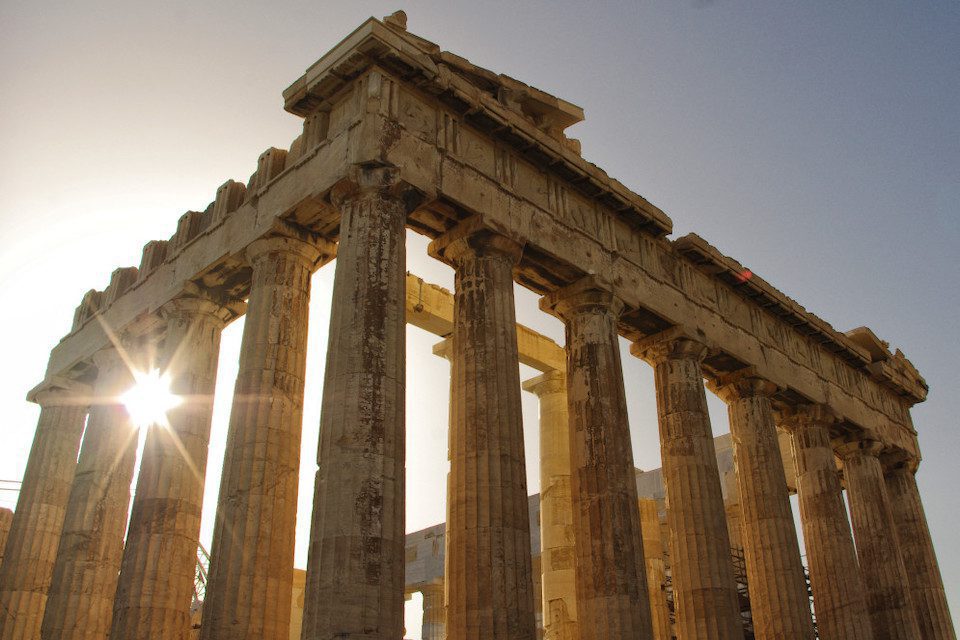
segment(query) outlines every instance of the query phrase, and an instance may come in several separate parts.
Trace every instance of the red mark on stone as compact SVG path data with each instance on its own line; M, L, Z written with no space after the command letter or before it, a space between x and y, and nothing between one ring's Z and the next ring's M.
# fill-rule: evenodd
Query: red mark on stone
M741 272L737 273L735 277L739 283L743 283L752 278L753 276L752 270L745 269Z

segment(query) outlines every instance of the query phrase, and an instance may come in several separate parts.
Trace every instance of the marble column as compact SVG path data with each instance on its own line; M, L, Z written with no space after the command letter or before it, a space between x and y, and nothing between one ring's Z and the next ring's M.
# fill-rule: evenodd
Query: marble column
M652 631L632 446L629 428L616 322L624 305L610 291L607 284L591 276L544 296L539 306L565 321L567 365L567 393L570 422L571 488L576 550L576 595L581 639L586 640L614 638L651 638Z
M577 620L575 565L576 556L573 523L573 506L570 487L571 479L569 422L566 391L566 377L563 371L552 370L523 383L522 388L537 395L539 399L540 447L540 477L541 481L540 504L542 608L545 640L578 640L580 636Z
M823 640L871 640L873 635L866 609L866 598L831 442L830 426L837 419L827 408L817 405L803 405L783 411L778 418L779 426L790 432L794 462L796 466L798 501L819 637Z
M679 640L740 640L743 636L718 467L710 421L707 409L701 363L707 351L704 345L684 335L671 332L642 340L632 345L631 351L654 366L661 446L662 467L670 532L670 553L676 620L675 629Z
M900 545L901 556L908 571L909 584L914 608L922 638L932 640L956 640L956 634L946 598L942 579L914 473L909 466L900 464L886 474L886 488Z
M886 493L882 468L878 456L883 446L879 442L867 440L841 444L836 450L843 462L843 471L858 556L866 592L867 612L872 623L874 640L921 640L920 633L910 594L908 574L901 556L891 508Z
M521 245L487 230L474 217L430 243L430 254L455 267L454 322L451 359L452 363L448 491L445 570L448 637L463 640L532 640L536 638L535 611L516 328L513 270L521 255Z
M742 518L742 536L754 632L757 640L813 640L813 629L806 584L779 444L770 398L776 391L776 386L766 380L748 375L733 374L710 384L727 404Z
M26 468L0 571L0 638L7 640L38 640L66 510L74 475L91 392L88 387L75 388L53 388L41 392L34 398L41 408L39 420Z
M440 583L427 585L421 590L423 601L422 632L421 634L422 640L442 640L446 639L445 626L444 593L444 585Z
M161 310L167 325L159 365L165 376L169 377L171 392L183 398L183 403L168 413L169 424L148 426L114 607L111 640L186 640L191 637L190 610L193 597L208 448L221 333L225 323L235 315L222 306L204 298L180 298L167 303Z
M2 567L3 558L3 554L9 535L12 524L14 512L10 509L4 508L0 508L0 567Z
M137 432L118 397L133 385L132 373L116 348L112 347L93 355L98 372L85 433L67 506L41 633L43 640L103 640L108 637L124 542L138 437Z
M654 640L672 640L672 627L666 595L666 568L657 501L650 498L641 498L639 502L645 559L645 564Z
M338 639L391 640L400 636L403 627L405 516L405 207L402 188L393 169L366 170L338 187L331 197L341 213L339 244L334 284L322 405L320 437L309 552L303 638L307 640Z
M311 274L322 257L331 251L314 238L273 237L254 241L246 250L253 271L241 347L239 368L231 412L201 628L202 640L288 640L290 625L303 400Z

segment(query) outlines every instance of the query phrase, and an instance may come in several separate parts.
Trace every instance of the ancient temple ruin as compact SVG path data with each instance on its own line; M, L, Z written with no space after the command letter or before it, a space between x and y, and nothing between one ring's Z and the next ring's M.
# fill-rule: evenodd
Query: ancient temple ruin
M68 335L52 350L45 379L28 395L42 410L0 569L0 640L128 640L189 638L212 402L189 402L169 413L170 429L150 429L131 506L136 441L118 396L132 384L130 367L153 359L170 373L176 394L212 397L221 331L229 321L246 316L199 633L201 640L286 640L290 633L294 583L294 550L310 276L337 257L308 565L303 585L302 640L402 639L408 542L405 533L405 324L411 322L446 339L436 352L451 361L449 460L442 580L423 585L431 634L453 640L614 639L739 640L744 632L731 536L742 549L754 637L839 640L956 638L915 478L921 456L909 409L926 398L927 384L906 357L864 327L841 333L695 234L672 240L670 217L584 159L563 130L584 118L581 108L507 76L491 72L410 33L400 13L363 23L284 91L285 110L303 119L303 133L288 146L264 151L249 182L226 181L206 210L185 213L171 238L146 244L140 266L117 269L104 290L85 294ZM638 497L618 341L654 367L662 459L663 511ZM541 402L540 560L533 563L520 404L524 389ZM706 403L706 386L729 404L738 531L730 527ZM431 237L430 255L455 269L452 302L405 272L406 230ZM515 324L514 283L542 295L540 308L566 324L563 347ZM798 494L814 608L813 615L789 498ZM521 382L519 361L543 373ZM538 629L534 594L541 593L542 629Z

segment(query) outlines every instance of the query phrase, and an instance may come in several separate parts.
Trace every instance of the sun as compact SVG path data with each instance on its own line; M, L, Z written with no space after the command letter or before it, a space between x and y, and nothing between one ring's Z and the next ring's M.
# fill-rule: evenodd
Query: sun
M134 424L138 427L148 427L153 425L168 426L167 412L181 404L184 400L171 392L169 376L161 375L159 370L155 369L147 373L141 372L134 372L134 378L135 382L132 388L122 395L120 399L125 406Z

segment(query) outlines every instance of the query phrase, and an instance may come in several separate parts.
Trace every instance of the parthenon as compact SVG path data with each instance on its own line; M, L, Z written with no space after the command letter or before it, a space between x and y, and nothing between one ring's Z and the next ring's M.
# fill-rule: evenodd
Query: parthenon
M842 333L696 234L675 238L669 216L580 156L580 144L563 132L584 117L581 108L506 75L491 72L408 31L404 13L362 23L283 92L285 110L303 119L302 133L287 147L264 150L249 181L223 182L206 210L184 213L170 239L147 242L139 266L115 269L105 290L90 290L79 303L70 331L52 351L45 376L28 395L41 411L16 510L0 520L5 541L0 562L0 640L286 640L298 626L301 640L401 640L404 636L403 601L412 588L424 592L424 637L457 640L724 640L754 637L766 640L956 640L956 636L915 476L922 458L909 409L927 398L928 385L907 358L864 326ZM436 354L450 362L449 463L446 522L433 532L406 534L406 324L437 334ZM309 551L305 578L295 581L294 550L311 274L336 260L317 463ZM196 587L201 512L221 332L241 315L245 320L212 544L199 611ZM619 340L654 369L662 469L645 477L635 469ZM151 365L161 368L184 403L168 411L168 424L148 426L135 489L137 436L121 397ZM449 293L406 272L407 230L430 237L429 255L454 269L454 290ZM540 399L540 493L530 509L520 405L524 390ZM517 323L514 288L518 284L540 296L540 309L564 322L563 346ZM727 403L731 436L715 442L706 403L707 389ZM437 566L414 568L419 546L429 541ZM796 492L805 549L802 554L789 497ZM541 375L520 381L521 362Z

